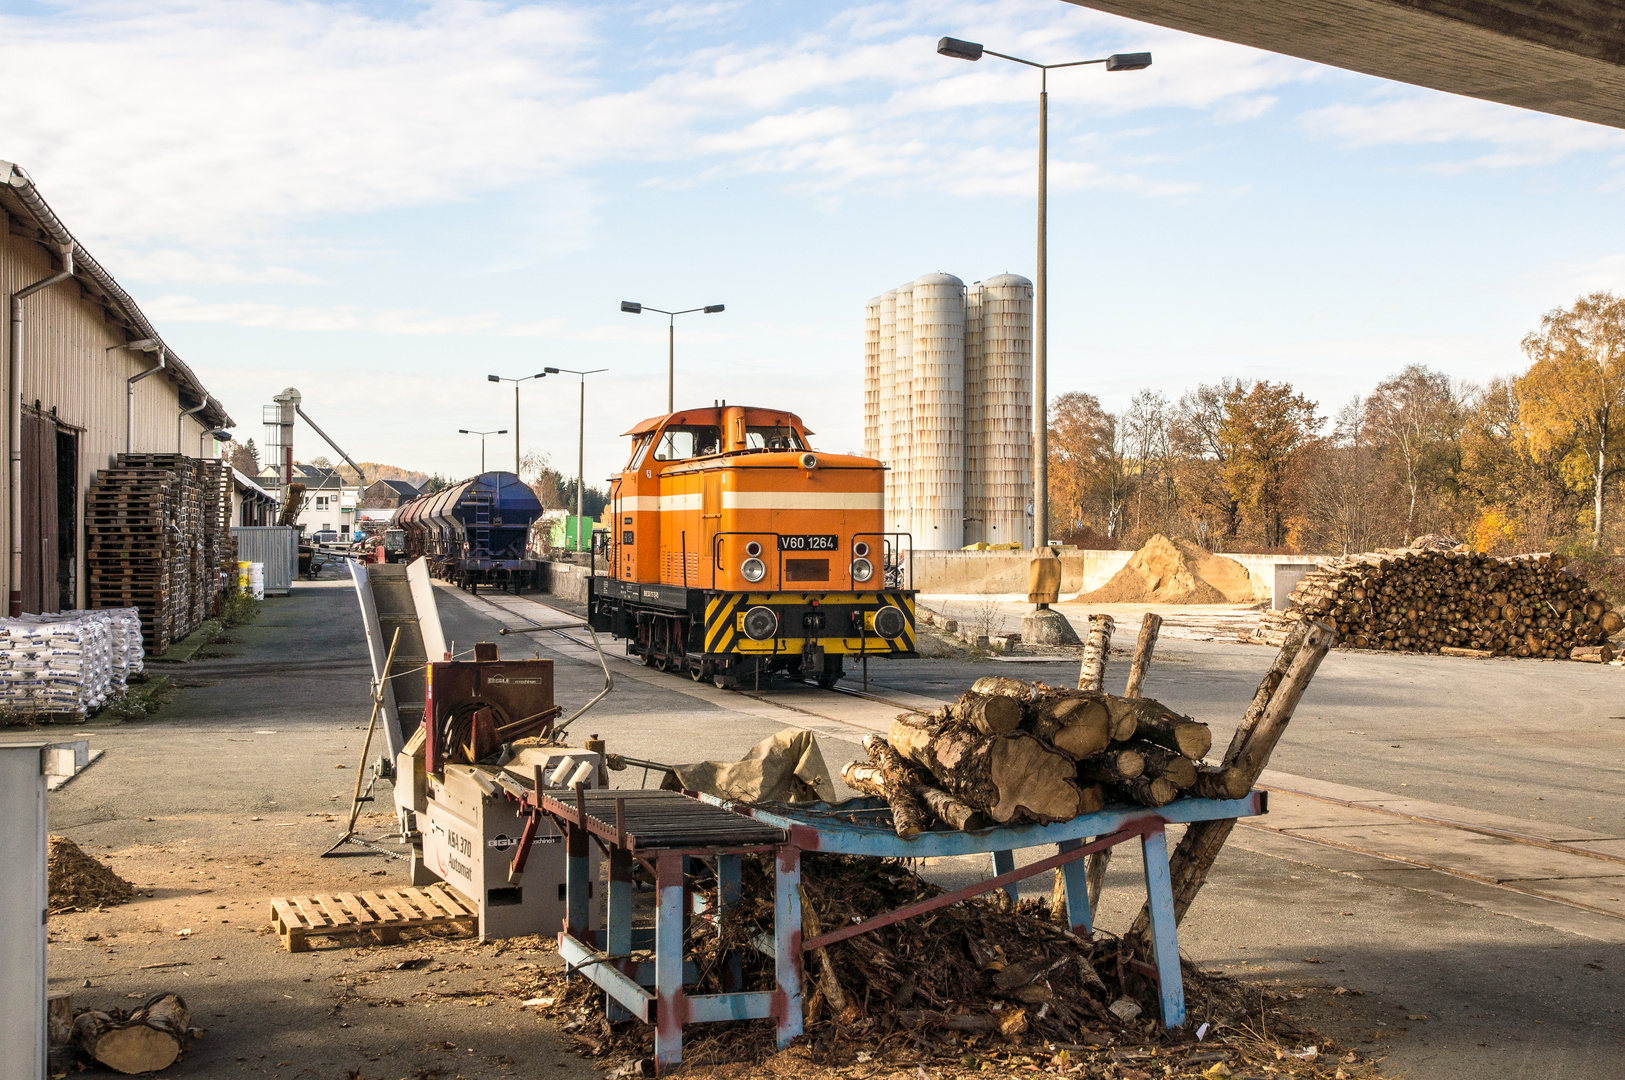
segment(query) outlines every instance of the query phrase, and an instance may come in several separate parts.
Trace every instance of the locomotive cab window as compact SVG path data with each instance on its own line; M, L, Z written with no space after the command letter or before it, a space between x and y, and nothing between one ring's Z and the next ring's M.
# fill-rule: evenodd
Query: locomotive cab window
M719 453L721 448L720 428L712 424L682 427L670 427L661 433L654 454L656 461L680 461Z
M761 449L787 451L797 451L805 449L804 443L793 428L786 426L751 426L746 429L746 449Z
M651 436L642 436L635 441L629 461L626 467L627 471L636 471L640 466L651 441Z

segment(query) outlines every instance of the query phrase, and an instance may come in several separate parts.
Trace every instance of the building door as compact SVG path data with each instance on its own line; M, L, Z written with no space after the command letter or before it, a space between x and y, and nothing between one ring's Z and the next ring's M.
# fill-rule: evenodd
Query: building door
M57 426L55 433L56 472L57 566L56 580L59 610L71 610L76 606L78 578L79 496L77 484L79 473L79 434L74 431Z
M25 413L21 419L21 491L22 577L20 589L24 613L36 614L60 611L60 595L57 583L59 554L56 426L53 420Z

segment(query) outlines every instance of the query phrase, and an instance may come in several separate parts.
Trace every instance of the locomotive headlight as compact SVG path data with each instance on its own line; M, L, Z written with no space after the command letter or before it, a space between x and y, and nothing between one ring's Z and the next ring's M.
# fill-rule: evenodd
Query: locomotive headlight
M764 606L756 606L747 611L743 620L743 629L746 636L755 641L765 641L774 637L778 628L778 617L774 609Z
M906 622L903 612L898 608L891 606L881 608L875 612L873 620L873 627L876 634L884 638L892 639L898 637L904 632Z
M765 577L765 564L758 558L751 557L745 560L741 566L741 574L749 582L754 583L759 582Z
M864 558L857 558L852 562L851 573L852 579L857 582L866 582L872 577L873 567L870 561Z

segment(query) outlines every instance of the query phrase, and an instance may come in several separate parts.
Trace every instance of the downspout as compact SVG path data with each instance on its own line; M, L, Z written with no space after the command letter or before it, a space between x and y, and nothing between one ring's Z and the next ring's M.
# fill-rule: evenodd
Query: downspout
M181 410L178 415L177 422L177 454L184 454L183 443L183 431L184 421L187 416L193 415L207 408L210 400L205 396L204 402L194 408ZM202 458L201 437L200 435L200 451L199 458Z
M70 243L62 249L63 270L38 281L12 294L10 302L10 341L8 371L8 402L7 417L9 464L9 490L7 500L10 538L9 613L13 618L22 615L22 545L21 508L22 462L20 439L22 395L21 387L24 334L24 300L36 293L73 277L74 265L74 246Z
M160 344L158 348L158 362L154 367L127 378L127 416L126 453L133 453L134 397L136 383L166 368L167 352L166 347Z

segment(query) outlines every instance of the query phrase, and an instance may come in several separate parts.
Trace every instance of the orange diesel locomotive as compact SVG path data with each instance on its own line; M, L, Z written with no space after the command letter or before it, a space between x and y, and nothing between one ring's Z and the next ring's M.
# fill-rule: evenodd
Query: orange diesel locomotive
M608 551L610 575L590 579L589 603L593 628L627 639L627 649L647 664L733 687L766 671L781 671L832 686L843 674L845 658L915 656L915 594L902 587L909 537L884 531L884 465L871 458L813 452L803 422L789 411L722 405L651 418L631 429L632 453L624 470L612 479L606 517L613 520Z

